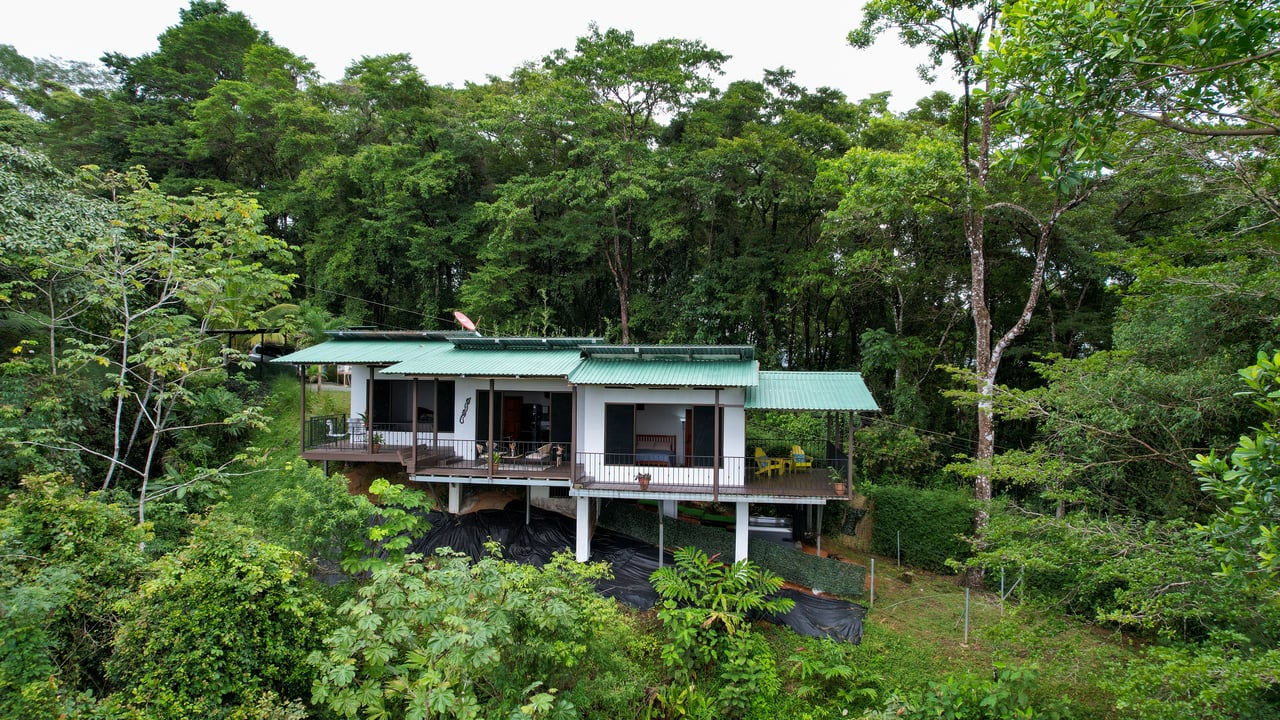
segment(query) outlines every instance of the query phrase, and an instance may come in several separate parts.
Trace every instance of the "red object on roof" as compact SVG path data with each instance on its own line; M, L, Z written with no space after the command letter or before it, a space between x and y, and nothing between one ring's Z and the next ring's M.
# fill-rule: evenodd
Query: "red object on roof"
M458 323L465 329L469 331L475 332L477 329L473 321L460 311L454 311L453 314Z

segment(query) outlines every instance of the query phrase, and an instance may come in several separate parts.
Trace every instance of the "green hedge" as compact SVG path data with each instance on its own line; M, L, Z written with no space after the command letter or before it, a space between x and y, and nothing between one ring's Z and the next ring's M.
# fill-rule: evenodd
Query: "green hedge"
M809 555L773 541L751 538L748 550L751 560L791 582L831 594L850 597L862 597L865 593L866 568L860 565ZM664 542L667 547L696 546L711 556L719 554L722 560L732 562L734 555L734 534L721 528L698 525L669 519L664 525ZM624 534L656 545L658 531L656 515L629 503L614 502L607 505L598 520L600 525Z
M898 536L901 531L902 563L932 570L947 571L947 559L964 560L971 554L971 547L963 538L971 533L973 520L972 500L968 493L960 490L926 490L897 486L875 486L865 490L874 504L872 511L874 526L872 541L873 553L896 557Z

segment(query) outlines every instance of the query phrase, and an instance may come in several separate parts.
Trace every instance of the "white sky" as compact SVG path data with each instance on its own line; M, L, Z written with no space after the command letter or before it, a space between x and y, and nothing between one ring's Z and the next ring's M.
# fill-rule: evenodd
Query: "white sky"
M762 79L763 70L784 66L795 71L798 84L813 89L824 85L839 88L854 102L881 90L892 90L891 108L901 112L937 88L955 92L954 82L941 82L931 87L919 80L915 70L925 53L897 45L896 37L886 36L870 50L857 50L847 45L844 35L860 21L862 0L788 0L766 3L759 0L465 0L361 0L353 3L330 0L226 0L229 8L243 12L278 43L309 59L326 80L339 79L348 63L363 56L407 51L430 84L462 86L467 81L483 83L489 75L506 76L522 62L537 60L558 48L571 48L593 20L604 30L611 27L633 31L639 44L672 37L701 40L711 48L732 56L721 82ZM156 50L158 34L179 21L178 12L189 4L183 0L9 0L0 17L0 44L11 44L24 56L93 61L109 50L135 56Z

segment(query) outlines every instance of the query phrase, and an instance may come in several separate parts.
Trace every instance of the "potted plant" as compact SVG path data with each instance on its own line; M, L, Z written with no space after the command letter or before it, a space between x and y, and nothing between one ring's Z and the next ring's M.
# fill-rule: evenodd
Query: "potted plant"
M499 464L500 460L502 456L500 452L495 451L490 453L491 467L496 470Z
M383 436L379 433L373 433L370 437L370 444L371 452L376 454L380 451L380 447L383 442Z
M650 473L638 473L635 478L640 487L641 490L647 490L651 479Z
M829 473L833 486L833 491L835 495L846 496L847 494L847 485L845 479L845 477L833 468L831 468Z

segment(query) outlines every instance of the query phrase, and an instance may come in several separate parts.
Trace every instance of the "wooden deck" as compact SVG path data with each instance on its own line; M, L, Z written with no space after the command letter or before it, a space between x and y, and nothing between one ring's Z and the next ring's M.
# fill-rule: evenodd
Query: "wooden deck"
M757 476L753 469L747 471L743 482L731 485L727 470L718 491L705 484L680 483L681 467L666 468L661 482L651 482L645 490L635 481L603 482L590 475L583 464L522 462L520 458L503 459L492 469L487 461L458 457L447 449L419 446L417 467L410 470L411 459L409 446L383 445L378 454L359 448L321 446L309 449L301 455L306 460L357 463L389 463L420 479L435 479L462 482L500 483L505 480L523 484L569 485L591 495L615 495L632 497L672 495L716 495L730 501L737 498L766 497L806 499L839 499L845 495L837 494L827 469L802 469L770 476Z

